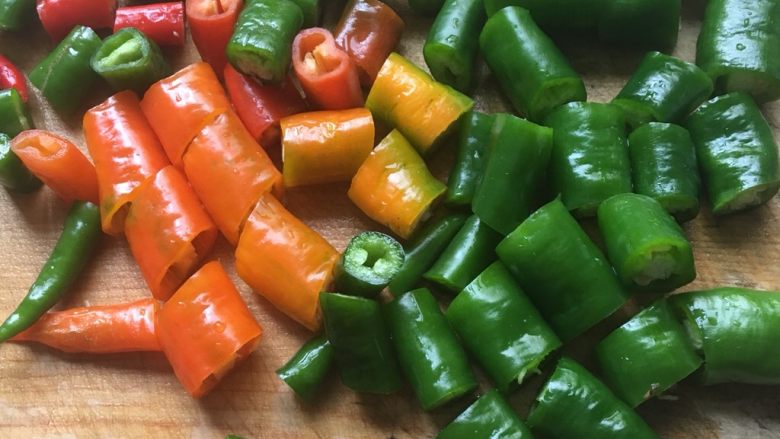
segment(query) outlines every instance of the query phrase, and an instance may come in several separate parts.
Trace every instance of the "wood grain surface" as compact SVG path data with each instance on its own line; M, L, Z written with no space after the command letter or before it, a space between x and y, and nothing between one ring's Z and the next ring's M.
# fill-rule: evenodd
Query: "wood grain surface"
M226 378L216 390L201 400L192 400L180 386L162 354L131 354L99 356L62 354L39 346L6 344L0 347L0 437L69 438L114 437L217 438L231 432L250 438L430 438L468 404L466 400L430 413L423 413L409 388L391 397L357 395L343 387L333 375L316 399L308 403L301 402L273 373L308 338L308 332L278 312L236 277L231 249L223 240L214 255L226 265L250 308L266 330L258 351ZM780 395L777 388L735 385L700 387L684 381L664 399L646 402L639 411L663 438L780 438ZM724 285L780 290L780 201L777 197L766 206L743 214L715 220L706 212L685 226L695 250L699 278L685 290ZM6 315L15 307L33 280L59 235L67 207L46 188L33 195L18 196L0 189L0 314ZM81 279L60 307L114 303L145 297L149 294L123 239L106 238ZM379 228L349 202L344 184L291 190L286 201L289 209L341 250L351 236L362 230ZM634 69L643 54L599 46L596 41L560 41L562 50L584 77L591 101L610 101ZM38 26L27 32L0 35L0 51L28 72L52 46ZM37 127L65 134L83 147L79 115L62 121L39 96L32 95L30 104ZM405 18L408 27L398 51L422 66L421 46L431 19L412 16L403 0L389 2ZM638 310L631 303L606 322L567 346L564 351L591 366L589 353L595 342ZM692 61L704 0L687 0L677 55ZM484 111L503 111L507 107L486 68L482 67L476 107ZM545 376L533 379L510 400L523 418ZM189 40L185 50L166 53L176 69L198 58ZM453 148L446 149L429 160L433 169L444 179ZM333 24L344 1L324 0L327 24ZM780 124L780 104L763 108L777 135ZM108 90L99 85L84 109L108 97Z

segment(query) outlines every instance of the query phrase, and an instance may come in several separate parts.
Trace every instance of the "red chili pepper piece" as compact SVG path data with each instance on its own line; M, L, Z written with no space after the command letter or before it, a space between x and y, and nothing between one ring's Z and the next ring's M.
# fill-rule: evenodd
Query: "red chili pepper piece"
M8 59L0 54L0 89L15 88L20 95L23 101L27 103L28 95L28 90L24 74Z
M227 61L225 50L228 42L232 36L237 17L243 6L242 0L186 0L186 13L193 41L202 59L211 65L218 74L222 73Z
M37 0L37 11L42 25L51 38L56 42L61 40L77 25L83 25L95 29L111 29L113 25L117 6L116 0Z
M184 10L182 2L167 2L153 4L122 7L117 9L114 23L113 32L115 33L120 29L128 27L134 27L142 32L159 45L179 47L183 46L185 37Z

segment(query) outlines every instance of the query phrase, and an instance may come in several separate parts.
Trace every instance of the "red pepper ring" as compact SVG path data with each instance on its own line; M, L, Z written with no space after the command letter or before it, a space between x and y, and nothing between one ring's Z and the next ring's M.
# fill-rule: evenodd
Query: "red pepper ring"
M28 98L28 90L24 74L8 59L2 55L0 55L0 89L15 88L20 95L24 103L26 103Z
M186 15L193 41L203 60L210 64L217 74L221 75L227 62L227 57L225 51L228 42L232 35L234 25L243 6L242 0L186 0Z
M182 1L123 7L117 9L114 23L113 32L115 33L120 29L128 27L134 27L142 32L159 45L166 46L183 47L185 38L184 10Z
M113 27L117 5L116 0L37 0L37 11L42 25L53 41L57 42L61 40L77 25L84 25L95 30L102 29L109 29Z
M293 67L296 75L308 99L320 108L332 110L355 108L363 106L363 98L356 65L346 53L336 45L334 38L328 30L321 28L310 28L302 31L297 35L293 43Z

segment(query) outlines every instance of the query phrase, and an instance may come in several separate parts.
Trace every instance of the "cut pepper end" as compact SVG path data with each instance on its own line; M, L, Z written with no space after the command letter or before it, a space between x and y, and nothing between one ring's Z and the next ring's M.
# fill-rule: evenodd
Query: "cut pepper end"
M718 215L725 215L742 211L757 207L763 204L773 197L777 193L780 188L780 181L777 181L752 187L738 193L723 202L713 206L713 214Z

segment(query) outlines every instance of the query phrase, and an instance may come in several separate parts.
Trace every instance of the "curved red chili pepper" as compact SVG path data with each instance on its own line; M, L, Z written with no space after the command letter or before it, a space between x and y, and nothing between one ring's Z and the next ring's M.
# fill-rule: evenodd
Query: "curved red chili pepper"
M167 2L153 4L122 7L117 9L114 23L113 32L126 27L134 27L142 32L159 45L180 47L184 45L185 35L184 10L182 2Z
M27 103L28 95L28 90L24 74L8 59L0 54L0 89L15 88L20 95L23 101Z

